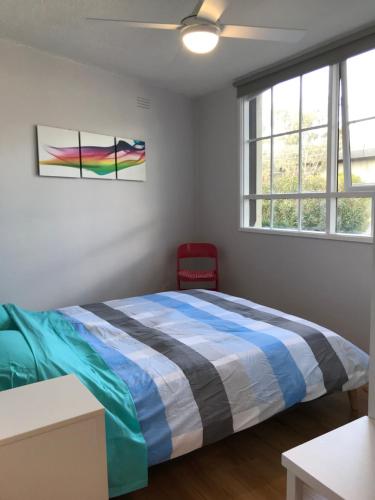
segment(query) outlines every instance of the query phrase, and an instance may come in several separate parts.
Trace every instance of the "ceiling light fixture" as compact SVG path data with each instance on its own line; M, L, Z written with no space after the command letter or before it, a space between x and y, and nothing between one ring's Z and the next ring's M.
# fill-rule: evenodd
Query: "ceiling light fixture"
M183 44L190 51L197 54L205 54L211 52L217 45L220 37L227 38L258 40L265 40L285 42L298 42L303 37L305 30L297 29L221 24L221 18L230 0L199 0L192 14L185 17L178 23L167 23L140 21L118 18L106 18L88 17L87 20L96 22L100 21L120 24L127 28L137 28L155 30L178 31L181 36Z
M188 50L194 53L201 54L205 54L211 52L217 46L219 39L220 31L219 27L214 24L196 24L182 27L181 34L183 43Z

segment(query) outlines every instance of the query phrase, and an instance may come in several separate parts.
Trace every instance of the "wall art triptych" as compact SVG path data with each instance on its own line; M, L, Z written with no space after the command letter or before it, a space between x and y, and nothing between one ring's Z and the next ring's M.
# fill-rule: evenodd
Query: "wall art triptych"
M146 181L146 153L145 142L141 140L121 138L86 132L82 132L38 125L37 130L38 142L39 176L102 179L113 179L140 181Z

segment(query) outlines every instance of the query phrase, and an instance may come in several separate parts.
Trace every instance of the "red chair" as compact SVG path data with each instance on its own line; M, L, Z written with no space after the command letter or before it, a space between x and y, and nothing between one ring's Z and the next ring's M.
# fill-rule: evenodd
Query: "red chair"
M177 285L179 290L182 290L181 282L185 281L196 282L200 281L213 282L214 284L213 290L218 290L218 253L215 245L208 243L187 243L179 246L177 250ZM213 260L214 266L212 270L189 270L181 268L181 260L188 258L209 258Z

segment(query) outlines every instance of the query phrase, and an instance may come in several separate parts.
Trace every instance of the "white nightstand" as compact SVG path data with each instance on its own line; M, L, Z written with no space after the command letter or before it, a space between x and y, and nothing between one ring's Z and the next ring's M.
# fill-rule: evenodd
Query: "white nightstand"
M282 458L282 463L287 469L288 478L287 487L287 500L303 500L303 484L307 484L311 488L331 500L375 500L375 420L367 417L363 417L283 453Z
M6 391L0 392L0 500L108 500L107 470L105 436L104 408L74 375L70 375Z

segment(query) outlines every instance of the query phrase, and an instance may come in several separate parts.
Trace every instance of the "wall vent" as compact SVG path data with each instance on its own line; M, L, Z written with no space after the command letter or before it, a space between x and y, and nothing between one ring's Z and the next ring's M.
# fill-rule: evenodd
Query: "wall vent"
M151 99L149 98L137 96L136 102L138 108L147 109L151 109Z

